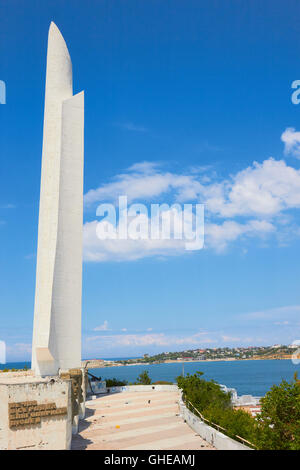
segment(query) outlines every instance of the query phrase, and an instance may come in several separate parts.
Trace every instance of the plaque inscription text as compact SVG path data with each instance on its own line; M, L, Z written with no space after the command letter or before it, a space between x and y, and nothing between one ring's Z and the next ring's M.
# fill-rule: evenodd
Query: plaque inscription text
M46 417L63 416L67 415L67 407L57 408L55 403L38 404L37 401L26 401L28 402L9 403L8 407L9 415L9 428L15 428L33 425L41 423L41 417Z

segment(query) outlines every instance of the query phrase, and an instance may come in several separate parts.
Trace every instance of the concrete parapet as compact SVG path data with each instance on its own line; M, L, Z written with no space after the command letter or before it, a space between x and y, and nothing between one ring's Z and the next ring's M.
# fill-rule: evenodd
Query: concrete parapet
M234 440L222 433L218 431L214 428L208 425L190 411L186 406L182 400L180 400L180 412L182 417L189 426L201 437L207 442L219 450L254 450L245 445Z
M56 377L39 378L26 375L8 376L4 373L0 377L0 450L30 449L64 450L71 448L72 424L71 401L71 383Z
M177 391L178 389L177 385L157 385L151 384L153 385L135 385L121 386L109 387L108 389L109 393L113 393L128 392L159 391L163 392L163 391L167 392L168 391Z

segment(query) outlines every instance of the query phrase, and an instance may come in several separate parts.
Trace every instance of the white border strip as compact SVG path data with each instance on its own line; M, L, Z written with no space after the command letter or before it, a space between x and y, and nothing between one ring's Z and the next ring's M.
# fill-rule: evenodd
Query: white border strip
M181 416L185 421L197 434L214 447L219 450L254 450L234 440L210 426L206 424L202 421L189 410L187 408L181 399L179 403L180 411Z

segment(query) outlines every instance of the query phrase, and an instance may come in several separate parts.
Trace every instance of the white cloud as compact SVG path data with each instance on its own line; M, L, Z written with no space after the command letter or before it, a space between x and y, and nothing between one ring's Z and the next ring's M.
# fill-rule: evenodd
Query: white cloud
M300 159L300 132L295 130L295 128L287 128L283 133L281 136L281 140L284 142L285 146L284 150L286 155L291 155L299 159Z
M146 330L140 330L108 333L104 331L100 334L84 336L83 341L83 348L85 357L100 356L108 357L114 355L127 356L135 354L154 353L164 351L180 351L190 349L212 348L221 346L266 345L277 343L290 344L299 333L300 324L299 320L300 306L297 305L258 311L236 316L236 320L232 324L232 328L228 328L228 321L225 327L219 324L217 329L200 330L189 333L188 330L162 332ZM261 333L258 335L258 327Z
M88 222L84 225L83 235L84 249L84 260L93 262L116 261L131 261L148 257L162 257L184 255L188 256L192 253L186 250L186 240L173 238L174 233L179 232L179 226L180 222L174 217L174 225L171 232L172 236L169 240L162 239L156 240L149 238L135 240L131 239L124 240L118 239L108 239L102 240L98 238L99 226L105 225L106 231L113 232L113 226L106 221L100 222L96 221ZM240 223L230 220L219 223L205 223L205 247L214 249L217 253L225 250L230 242L236 241L239 237L258 237L263 238L276 230L275 226L270 222L263 220L250 219L247 223ZM150 225L149 218L147 225ZM107 227L108 223L111 229Z
M239 337L228 336L226 335L222 335L221 337L224 342L239 342L244 341Z
M201 168L200 172L192 168L182 174L165 171L161 164L144 161L131 166L127 171L118 175L110 182L86 193L84 202L88 206L101 202L117 201L119 196L126 195L129 203L134 201L163 203L167 200L180 203L205 203L205 247L213 249L217 252L222 252L232 243L241 238L245 242L251 238L266 239L274 234L280 246L284 246L300 236L300 229L295 220L296 213L290 212L300 208L300 171L283 161L269 158L260 163L256 162L226 179L218 180L211 168ZM85 222L84 229L84 259L88 261L116 261L135 260L151 256L161 257L187 254L183 240L99 240L96 235L97 220ZM300 133L289 127L282 135L282 139L285 143L287 152L295 151L295 146L300 144Z
M206 344L213 344L217 340L206 337L204 332L198 332L188 336L167 335L163 333L129 334L117 335L94 336L86 338L86 343L92 343L95 349L95 343L100 345L105 350L108 346L109 348L118 347L155 346L178 346L182 345L187 346L199 346Z
M6 349L7 355L9 358L22 361L27 358L31 356L32 348L32 347L31 343L16 343L12 345L7 345Z
M148 174L155 173L160 165L158 162L154 162L144 161L132 165L132 166L128 168L128 171L133 172L135 172L143 174Z
M113 225L106 221L101 222L95 221L85 223L83 230L84 259L87 261L95 261L99 262L111 260L116 261L130 261L153 256L175 256L185 253L189 253L186 249L186 240L182 239L174 239L176 238L154 240L147 236L147 232L144 239L128 239L124 240L120 239L99 239L97 235L100 231L112 233L114 229ZM178 214L173 215L175 210L171 209L165 212L172 213L173 217L172 220L175 224L171 224L171 234L178 232L181 227ZM145 226L150 227L150 221L148 217Z
M122 129L135 132L146 132L149 130L145 127L140 125L137 125L131 122L125 122L123 123L117 123L115 124L116 126L121 128Z
M15 209L16 207L16 205L9 203L5 204L1 204L0 206L0 209Z
M115 201L121 195L127 195L129 203L134 200L147 201L169 193L173 195L175 202L205 202L208 213L224 218L230 218L238 216L273 216L288 208L300 208L300 171L287 165L285 161L270 158L260 163L254 162L251 166L220 182L203 181L203 174L177 174L163 171L153 163L144 162L134 165L125 173L116 176L113 182L105 184L94 190L89 190L85 196L85 204L89 204L106 201Z
M106 331L110 330L108 328L108 322L106 319L103 324L94 328L94 331Z
M249 216L270 217L278 215L283 210L300 207L300 171L288 165L282 160L276 160L270 158L261 163L254 162L253 165L239 172L229 180L225 180L220 183L208 185L205 189L204 194L204 198L209 212L223 218L230 218L238 216Z
M201 185L197 179L197 175L190 174L184 175L161 171L159 163L141 162L133 165L124 173L117 175L111 183L105 184L94 190L88 191L84 197L85 204L88 205L105 201L116 201L120 195L126 195L129 202L136 200L149 200L171 191L177 192L177 200L186 200L187 197L195 199L201 189Z
M83 239L84 241L84 260L87 261L97 262L112 261L131 261L153 256L173 256L185 253L190 253L185 250L185 244L183 240L130 240L132 239L124 240L99 240L96 233L97 220L84 225Z
M205 225L205 232L206 246L213 248L218 252L224 251L227 247L228 243L236 240L242 236L246 236L251 237L255 236L260 237L264 237L265 235L275 231L275 227L269 222L262 220L251 220L244 224L238 223L234 221L226 221L221 224L211 224L209 223Z
M274 321L277 320L277 324L284 322L289 322L293 320L299 320L300 314L300 305L293 305L291 306L286 306L274 308L253 312L248 313L240 315L241 318L256 320L261 319L270 320Z

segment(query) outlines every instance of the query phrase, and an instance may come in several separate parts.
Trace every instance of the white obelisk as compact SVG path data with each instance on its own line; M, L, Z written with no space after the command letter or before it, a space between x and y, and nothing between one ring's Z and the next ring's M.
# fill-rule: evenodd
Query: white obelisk
M83 212L83 165L84 117L84 92L73 96L72 77L72 64L66 44L56 25L52 21L49 31L48 42L43 143L38 238L35 305L32 352L32 368L37 375L56 375L59 369L77 368L81 366L81 302L82 280L82 234Z

